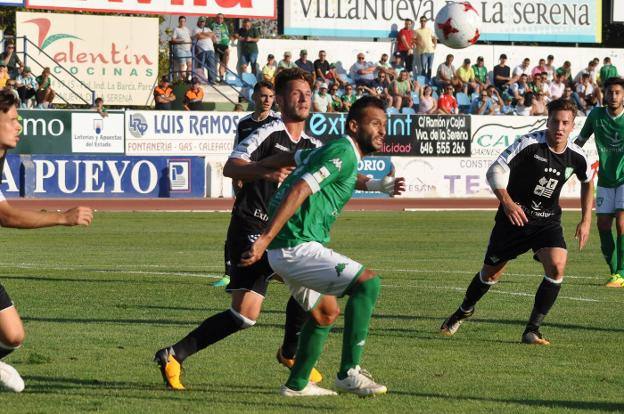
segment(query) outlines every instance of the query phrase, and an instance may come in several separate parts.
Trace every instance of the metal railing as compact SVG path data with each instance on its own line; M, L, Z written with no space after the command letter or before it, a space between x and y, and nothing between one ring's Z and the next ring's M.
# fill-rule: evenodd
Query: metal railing
M234 105L239 102L235 102L221 90L214 85L210 84L208 77L204 73L205 66L200 61L197 56L197 51L204 51L199 48L195 42L189 43L177 43L169 42L169 69L168 73L169 81L173 82L175 78L184 79L183 73L191 73L191 77L198 77L200 82L210 87L225 99ZM191 44L190 56L185 56L186 60L191 60L191 68L184 71L180 70L176 70L174 61L185 58L175 57L174 51L174 47L185 44ZM222 78L222 85L230 88L236 92L239 97L250 103L250 99L242 93L243 88L252 88L254 86L243 80L236 72L226 67L226 73L234 76L237 84L243 85L239 89L234 85L228 83ZM218 57L215 53L215 66L219 66ZM202 69L197 72L196 69Z
M77 77L69 70L59 63L52 57L25 36L21 37L5 37L3 41L12 40L16 40L16 47L19 39L22 41L23 49L20 53L16 49L15 53L22 54L24 66L28 66L29 59L42 69L46 67L53 66L59 69L63 75L67 75L74 80L82 87L85 94L83 95L77 91L75 85L70 86L65 83L66 82L51 70L50 76L63 87L67 91L81 102L92 107L95 103L96 93ZM59 89L55 89L55 96L66 104L70 105L69 96L67 99L61 94ZM39 52L39 56L36 57L28 51L33 48ZM39 60L42 56L50 60L45 64ZM90 103L85 97L86 94L90 97Z

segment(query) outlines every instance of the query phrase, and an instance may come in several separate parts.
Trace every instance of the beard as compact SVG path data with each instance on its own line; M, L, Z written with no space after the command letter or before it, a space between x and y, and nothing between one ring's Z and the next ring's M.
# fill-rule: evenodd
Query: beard
M297 109L295 108L283 108L282 113L289 119L297 122L301 122L305 121L308 117L310 113L310 109L297 111Z
M358 143L360 148L364 154L365 155L367 155L378 151L379 149L380 148L376 148L373 144L373 137L371 136L362 136L358 137Z

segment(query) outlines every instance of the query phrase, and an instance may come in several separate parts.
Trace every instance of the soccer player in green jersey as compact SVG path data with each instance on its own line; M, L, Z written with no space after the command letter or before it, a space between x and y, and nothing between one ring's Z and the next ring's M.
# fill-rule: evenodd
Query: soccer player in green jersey
M330 228L345 205L351 197L357 181L357 166L361 157L379 150L384 142L387 121L384 101L370 96L357 100L349 111L346 122L347 136L330 142L318 149L299 151L289 157L298 167L284 182L272 200L269 209L271 219L264 231L241 260L241 265L251 265L261 258L266 250L272 269L286 281L293 297L313 316L303 325L294 365L289 378L280 390L283 397L337 395L308 381L310 373L320 355L330 330L340 312L336 297L349 296L345 311L345 324L343 340L342 358L335 385L339 391L354 393L361 396L384 394L388 389L373 380L370 374L359 366L368 332L368 327L380 289L380 277L359 263L328 248Z
M577 142L581 146L594 134L599 160L598 181L597 185L596 198L597 225L600 237L601 250L606 261L609 266L611 275L606 285L608 287L620 288L624 287L624 220L624 79L618 77L608 78L605 84L605 102L606 106L594 108L588 116L582 129ZM612 235L612 224L615 217L617 238Z

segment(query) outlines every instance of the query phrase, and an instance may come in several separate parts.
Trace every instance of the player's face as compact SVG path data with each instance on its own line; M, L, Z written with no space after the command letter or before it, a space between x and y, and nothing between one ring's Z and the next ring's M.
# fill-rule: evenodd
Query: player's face
M254 94L254 102L255 108L261 108L263 112L269 111L273 105L274 99L274 94L272 90L268 88L262 87L257 94Z
M0 148L7 149L15 148L19 140L19 136L21 129L18 119L17 108L13 105L6 114L0 110Z
M561 147L566 145L568 138L574 127L574 116L572 112L567 110L561 110L555 112L548 117L547 126L548 132L547 137L549 146L554 147Z
M357 125L356 138L361 149L365 155L378 151L382 148L386 134L386 127L387 117L385 111L382 110L376 107L369 107L364 110L364 115L361 121Z
M611 111L617 111L623 106L624 102L624 88L620 85L611 85L606 89L605 94L605 102Z
M285 118L300 122L306 120L309 116L311 105L311 91L310 86L305 80L295 80L290 81L283 96L277 96L278 103L282 111L282 114Z

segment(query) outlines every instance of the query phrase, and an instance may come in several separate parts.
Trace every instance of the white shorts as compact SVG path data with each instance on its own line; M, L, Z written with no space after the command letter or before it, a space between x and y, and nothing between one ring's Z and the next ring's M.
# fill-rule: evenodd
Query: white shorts
M597 186L596 195L596 214L613 214L619 210L624 210L624 185L614 188L609 188Z
M267 251L269 262L273 270L282 277L288 286L293 297L308 311L313 309L320 298L324 294L341 297L355 281L364 269L363 265L324 246L317 242L307 242L291 248L275 249Z

